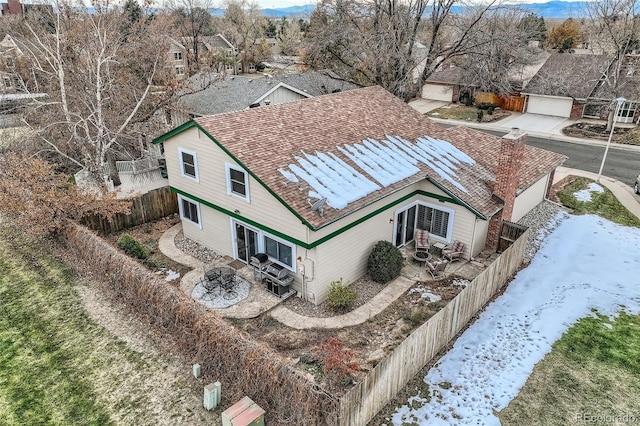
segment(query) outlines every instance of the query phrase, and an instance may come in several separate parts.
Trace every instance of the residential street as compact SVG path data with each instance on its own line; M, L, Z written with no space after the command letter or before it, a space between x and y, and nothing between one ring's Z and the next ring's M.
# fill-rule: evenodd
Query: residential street
M568 157L563 166L591 172L598 173L601 163L605 148L601 145L576 143L533 136L527 136L527 143L529 145L562 154ZM602 174L623 182L631 187L640 172L640 152L618 147L612 144L608 152L604 168ZM507 133L502 131L482 130L488 133L501 136Z

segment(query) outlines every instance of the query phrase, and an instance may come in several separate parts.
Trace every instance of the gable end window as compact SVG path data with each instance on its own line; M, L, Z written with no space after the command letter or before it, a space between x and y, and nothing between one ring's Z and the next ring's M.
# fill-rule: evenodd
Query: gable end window
M248 174L242 169L232 164L226 163L227 194L234 195L245 199L249 202L248 178Z
M197 154L193 151L187 150L179 147L179 159L181 170L181 175L188 178L192 179L198 182L199 178L197 162Z
M179 196L179 202L180 218L191 222L201 228L200 213L200 208L199 203L194 202L186 198Z

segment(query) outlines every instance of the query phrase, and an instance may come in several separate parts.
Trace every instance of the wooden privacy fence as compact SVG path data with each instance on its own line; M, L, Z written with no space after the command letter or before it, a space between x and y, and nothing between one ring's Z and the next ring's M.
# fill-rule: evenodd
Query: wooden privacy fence
M475 94L475 100L476 104L483 103L491 103L500 107L501 109L509 111L522 112L524 108L525 98L521 96L509 95L498 95L493 93L485 92L481 92L477 91Z
M528 229L484 271L470 284L440 311L412 333L392 352L373 368L365 378L340 399L340 426L357 426L366 424L452 339L460 332L475 314L482 308L519 268L524 258L528 232Z
M88 216L82 219L82 223L86 226L93 230L107 234L117 232L135 226L165 217L178 212L178 206L177 195L171 191L169 187L164 187L149 192L131 200L131 212L128 214L117 214L109 220L97 215Z

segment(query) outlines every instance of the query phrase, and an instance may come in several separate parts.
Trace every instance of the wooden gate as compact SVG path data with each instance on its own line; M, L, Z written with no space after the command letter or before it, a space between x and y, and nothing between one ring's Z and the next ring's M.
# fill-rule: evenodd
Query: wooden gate
M503 221L501 227L499 242L497 252L501 253L513 244L528 228L522 225L507 221Z

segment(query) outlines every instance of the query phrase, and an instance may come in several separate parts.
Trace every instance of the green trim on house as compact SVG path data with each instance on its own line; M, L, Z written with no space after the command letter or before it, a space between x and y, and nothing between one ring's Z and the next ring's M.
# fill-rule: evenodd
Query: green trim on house
M295 244L304 248L311 248L308 244L304 242L291 237L271 228L265 226L259 223L216 205L174 187L170 186L171 191L193 200L229 216L240 220L247 224L267 232L277 237Z
M187 129L195 126L200 127L193 121L188 121L164 134L158 137L152 141L153 144L157 144L166 140Z
M304 219L301 215L285 202L267 185L263 182L247 167L232 154L219 142L195 121L190 121L157 138L153 142L154 144L166 140L175 135L191 127L196 127L222 150L226 154L230 157L239 165L277 200L306 226L311 230L315 230L313 226Z
M459 199L444 187L428 177L426 179L449 196L447 197L420 190L415 191L399 199L392 202L314 242L309 244L287 236L279 232L242 217L232 212L191 195L171 186L173 191L199 202L228 215L244 221L249 224L272 234L278 237L307 249L313 248L329 240L387 209L415 195L422 195L442 201L462 206L480 218L486 220L486 217L466 203ZM331 223L315 228L296 211L283 200L267 185L259 179L256 175L195 121L190 121L153 140L154 144L164 141L181 132L192 127L196 127L201 131L223 151L245 170L279 202L308 228L312 231L318 231ZM380 199L386 198L395 194L390 193ZM341 220L343 216L335 220Z
M427 180L454 199L456 201L451 201L457 204L463 206L479 218L484 219L482 220L487 220L487 217L479 212L475 209L463 201L454 196L453 194L437 182L427 176Z
M455 199L420 190L417 190L387 204L366 215L311 243L307 243L294 238L247 218L178 189L174 187L169 187L172 191L205 205L227 215L242 221L252 226L306 249L312 249L347 231L377 215L417 195L421 195L441 201L459 205L466 207Z

